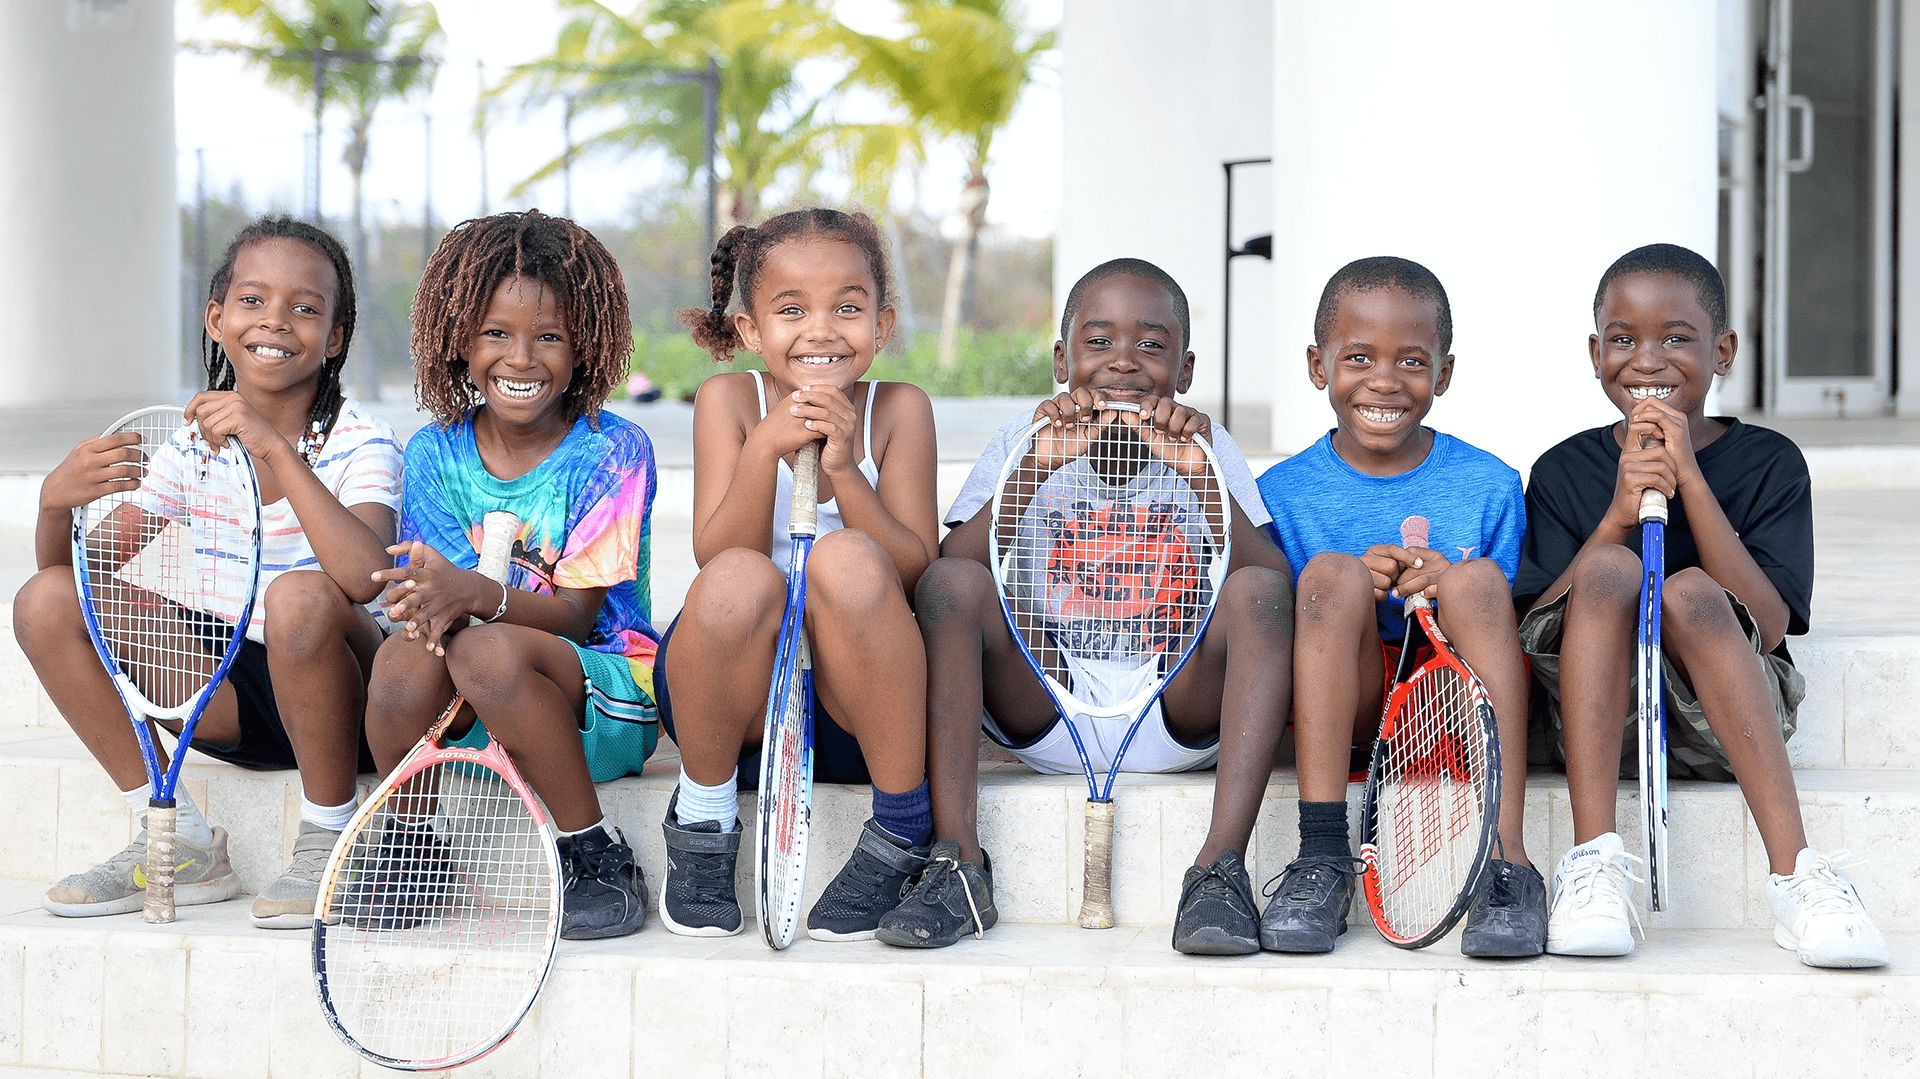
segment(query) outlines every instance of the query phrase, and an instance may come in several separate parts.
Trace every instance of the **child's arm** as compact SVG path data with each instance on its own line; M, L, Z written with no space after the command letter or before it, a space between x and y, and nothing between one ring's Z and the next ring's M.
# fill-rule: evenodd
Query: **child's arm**
M43 481L35 530L34 550L37 570L71 564L71 534L74 510L108 494L119 494L138 489L140 472L139 435L128 432L90 438L76 445L62 462L53 469Z
M1560 568L1558 576L1534 598L1528 610L1538 609L1560 598L1571 585L1572 569L1586 550L1603 546L1629 544L1640 527L1639 508L1641 493L1650 487L1671 495L1675 486L1674 470L1664 450L1656 446L1623 450L1616 471L1614 493L1599 523ZM1547 526L1548 515L1530 513L1529 517L1535 530ZM1629 428L1629 446L1639 443L1641 433ZM1538 482L1541 465L1535 464L1534 479ZM1529 536L1527 542L1530 547L1538 545L1535 537Z
M1647 437L1659 443L1667 458L1697 551L1701 568L1723 588L1737 596L1751 612L1762 635L1762 649L1770 651L1780 643L1787 630L1790 609L1777 588L1754 559L1733 528L1701 472L1692 446L1685 416L1655 397L1636 404L1630 416L1629 444Z
M767 553L771 550L773 503L779 458L816 437L788 415L789 423L774 422L785 410L770 409L768 417L751 426L743 426L742 417L751 413L753 394L750 375L719 375L706 380L696 395L694 429L695 484L693 545L696 563L702 566L723 551L735 547Z
M877 490L860 470L851 446L859 428L858 415L839 390L807 389L794 393L790 410L797 418L829 432L820 458L822 470L831 477L834 496L845 527L856 528L873 537L887 552L908 594L938 552L938 515L935 503L936 447L931 403L923 391L907 383L870 384L868 407L874 410L875 440L885 440L885 458ZM876 447L865 447L879 465L881 458Z
M557 588L549 595L505 587L477 572L459 568L426 543L414 540L394 545L388 553L406 558L406 565L379 571L371 576L379 584L388 585L389 618L397 625L403 625L409 639L420 639L429 650L444 656L444 638L464 627L469 617L531 627L580 643L595 625L606 588Z
M953 527L938 546L941 557L960 557L986 564L990 557L990 534L995 484L1011 450L1012 437L1004 429L975 465L963 488L959 501L965 501L971 491L982 503L970 518ZM1034 463L1057 465L1056 460L1078 456L1091 436L1075 427L1078 416L1094 416L1098 402L1092 390L1082 387L1061 393L1040 403L1027 423L1048 419L1054 422L1054 434L1050 439L1046 431L1036 438L1034 452L1046 460Z
M392 565L387 549L395 531L394 511L376 502L346 507L322 483L299 452L234 391L202 391L185 407L185 419L197 423L211 446L218 450L230 436L240 442L257 466L270 472L281 488L324 572L357 604L370 603L380 592L373 580L374 572Z

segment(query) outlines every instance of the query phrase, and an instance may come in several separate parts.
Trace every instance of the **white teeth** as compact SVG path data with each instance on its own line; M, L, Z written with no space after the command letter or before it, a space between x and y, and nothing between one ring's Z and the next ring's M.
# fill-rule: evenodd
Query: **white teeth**
M1663 400L1670 396L1673 391L1673 387L1646 387L1629 387L1628 392L1631 398L1638 400L1643 400L1650 397Z
M1360 407L1355 410L1364 418L1372 422L1381 423L1391 423L1397 421L1406 411L1402 409L1383 409Z
M251 350L257 355L266 358L282 359L291 357L291 352L268 346L253 346Z
M540 382L520 382L496 377L493 381L494 386L506 397L524 399L536 395L544 384Z
M798 356L793 358L794 362L805 365L825 365L835 362L842 357L836 356Z

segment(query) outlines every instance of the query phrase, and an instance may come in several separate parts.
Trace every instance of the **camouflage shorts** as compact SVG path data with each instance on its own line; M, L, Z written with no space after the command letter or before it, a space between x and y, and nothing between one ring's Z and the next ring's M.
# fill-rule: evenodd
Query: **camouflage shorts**
M1669 659L1663 658L1669 773L1672 778L1730 781L1734 779L1723 750L1709 726L1693 690ZM1525 615L1519 627L1519 637L1536 679L1545 690L1554 761L1564 765L1560 688L1560 647L1567 596L1563 596ZM1760 651L1761 635L1749 609L1729 591L1726 595L1740 625L1761 660L1770 699L1784 739L1790 738L1796 727L1797 709L1807 693L1804 678L1786 658ZM1637 739L1630 735L1623 741L1620 778L1635 778L1639 773ZM1636 721L1636 707L1630 703L1622 722L1630 728ZM1637 681L1637 670L1630 675Z

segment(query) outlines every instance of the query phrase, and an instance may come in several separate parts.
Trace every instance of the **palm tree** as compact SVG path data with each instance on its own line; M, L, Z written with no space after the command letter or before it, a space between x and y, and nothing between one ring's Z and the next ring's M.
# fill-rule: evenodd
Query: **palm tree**
M898 38L841 30L833 35L838 46L854 63L851 79L890 96L922 129L960 142L968 168L959 203L963 231L951 255L943 305L938 356L941 367L951 369L957 357L958 331L970 306L979 241L990 193L986 171L994 137L1009 119L1020 95L1037 71L1041 57L1055 47L1057 35L1052 29L1028 36L1021 28L1014 0L897 0L906 33Z
M578 142L575 154L664 150L691 179L705 161L700 89L684 83L662 85L662 74L718 67L716 151L722 184L721 228L758 218L768 192L788 182L800 190L831 161L843 166L859 200L883 203L896 163L917 145L912 130L900 124L841 122L829 116L834 90L810 97L794 74L825 14L810 2L769 3L764 0L654 0L624 14L597 0L561 0L571 16L549 57L514 73L494 93L516 86L531 89L533 102L569 95L574 110L605 110L616 118L611 126ZM568 165L564 155L539 167L519 184L516 191L553 175Z

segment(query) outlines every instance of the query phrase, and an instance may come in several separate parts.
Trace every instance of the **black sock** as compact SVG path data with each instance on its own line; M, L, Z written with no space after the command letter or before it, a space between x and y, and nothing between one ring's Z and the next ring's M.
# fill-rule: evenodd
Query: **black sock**
M1342 802L1310 802L1302 800L1299 804L1300 858L1335 859L1352 857L1348 828L1346 803Z

